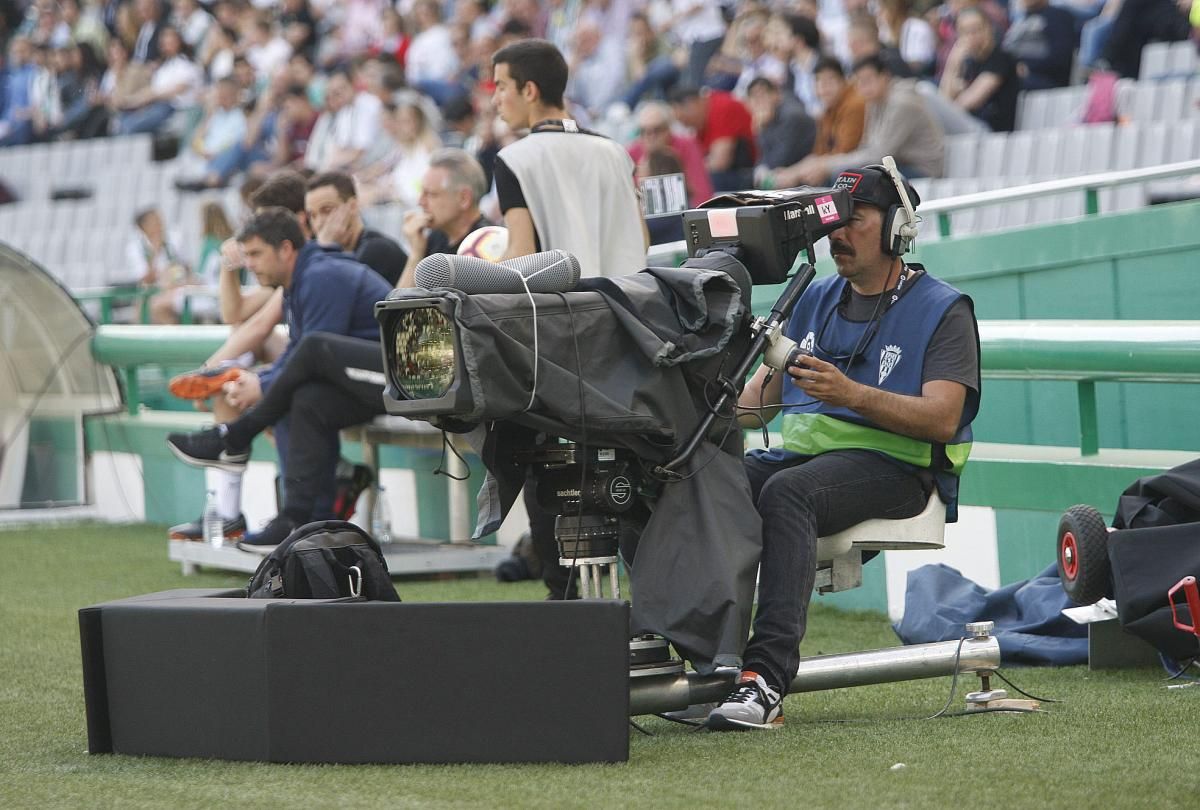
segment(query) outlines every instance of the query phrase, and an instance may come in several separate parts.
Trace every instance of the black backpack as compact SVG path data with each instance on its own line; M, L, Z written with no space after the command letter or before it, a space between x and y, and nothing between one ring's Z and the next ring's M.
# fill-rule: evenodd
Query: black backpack
M401 601L391 581L381 549L373 538L356 525L340 520L311 522L297 528L262 561L250 580L247 590L248 598L307 598L324 599L353 598L397 602Z

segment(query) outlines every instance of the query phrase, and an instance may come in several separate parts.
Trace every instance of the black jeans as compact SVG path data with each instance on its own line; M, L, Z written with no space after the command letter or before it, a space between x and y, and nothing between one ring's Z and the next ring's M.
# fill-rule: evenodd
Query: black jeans
M759 577L759 595L752 636L744 654L743 668L761 675L785 694L799 666L799 646L806 629L807 611L815 581L817 538L839 532L869 518L903 518L920 514L926 503L931 484L928 476L912 472L874 452L847 449L782 463L770 463L748 455L744 462L757 510L762 518L763 541Z
M284 500L282 515L297 523L306 523L314 518L314 505L320 497L333 492L340 449L339 431L343 428L363 423L385 412L382 395L383 383L378 377L383 371L381 350L379 342L328 333L315 333L304 336L275 378L260 402L228 426L227 443L235 447L247 447L255 436L287 415L289 419L288 453L284 471Z

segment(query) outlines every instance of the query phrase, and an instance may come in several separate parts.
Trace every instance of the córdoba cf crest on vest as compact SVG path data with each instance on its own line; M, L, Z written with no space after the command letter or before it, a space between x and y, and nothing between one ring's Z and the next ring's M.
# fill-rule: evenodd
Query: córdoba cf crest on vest
M881 350L878 382L881 386L901 360L902 350L898 345L887 345Z

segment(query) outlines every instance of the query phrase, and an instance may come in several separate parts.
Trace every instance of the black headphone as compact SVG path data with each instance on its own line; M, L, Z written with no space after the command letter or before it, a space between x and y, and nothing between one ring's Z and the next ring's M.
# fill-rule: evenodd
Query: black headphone
M892 205L884 212L881 233L881 249L884 254L895 257L900 256L909 251L918 234L918 220L906 190L904 180L898 171L893 156L884 156L882 164L876 164L866 167L879 170L889 176L897 191L903 205Z

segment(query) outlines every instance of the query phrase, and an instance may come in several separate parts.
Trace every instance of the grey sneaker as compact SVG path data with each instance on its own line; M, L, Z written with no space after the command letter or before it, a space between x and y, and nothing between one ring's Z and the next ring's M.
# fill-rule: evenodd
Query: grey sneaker
M743 671L735 687L708 716L707 727L713 730L773 729L782 727L784 719L782 713L782 695L771 688L761 676L751 671Z

